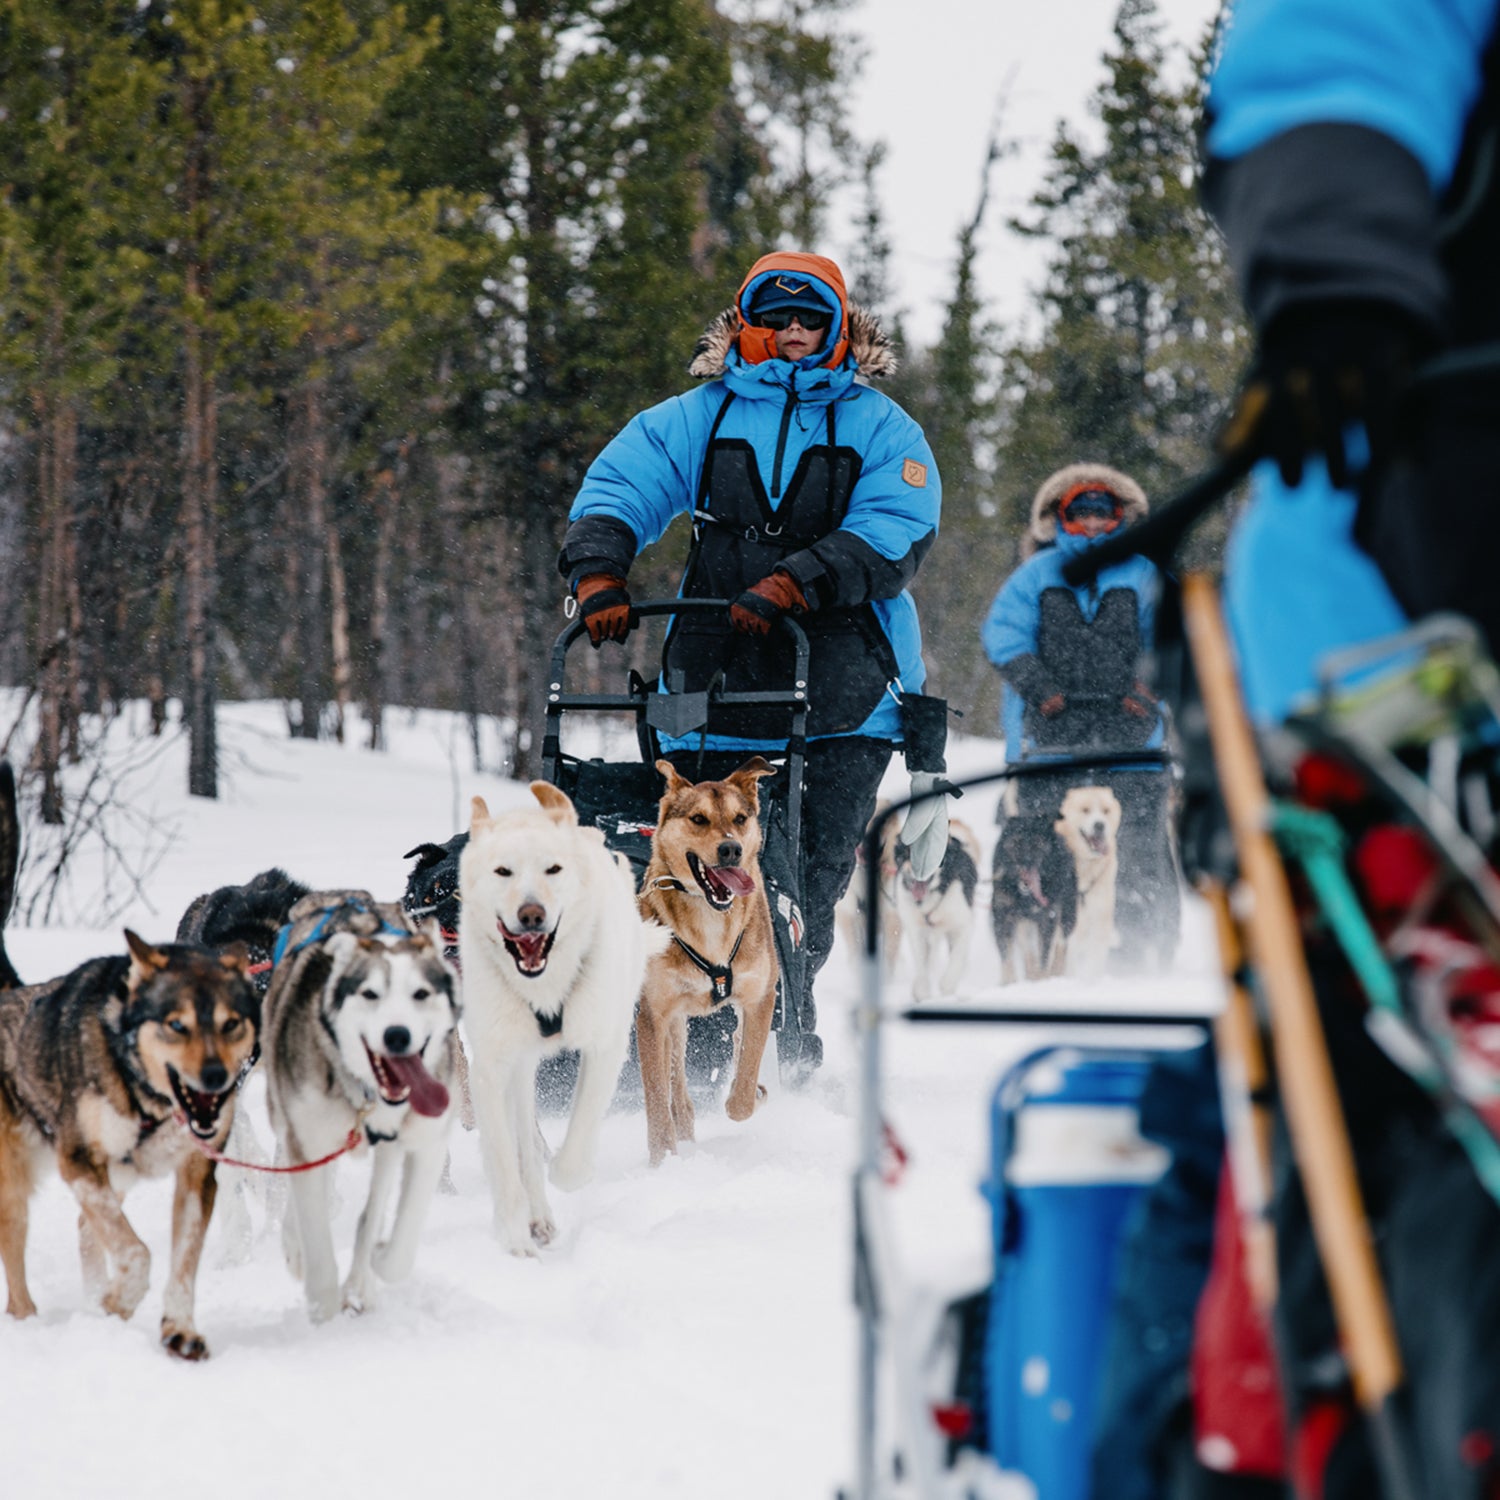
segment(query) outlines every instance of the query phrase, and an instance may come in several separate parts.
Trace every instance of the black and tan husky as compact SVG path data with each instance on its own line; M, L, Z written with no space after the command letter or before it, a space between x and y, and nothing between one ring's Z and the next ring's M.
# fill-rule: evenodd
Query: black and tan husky
M215 1197L215 1164L203 1149L221 1150L232 1122L237 1085L255 1056L261 1010L242 949L221 955L189 944L154 946L126 930L127 954L94 959L47 983L0 991L0 1247L11 1315L24 1318L36 1312L24 1275L29 1199L50 1157L78 1199L85 1284L101 1294L105 1311L130 1318L148 1289L151 1255L124 1215L121 1195L136 1177L176 1173L170 1275L164 1296L161 1341L170 1353L186 1359L203 1359L209 1351L193 1323L196 1273Z

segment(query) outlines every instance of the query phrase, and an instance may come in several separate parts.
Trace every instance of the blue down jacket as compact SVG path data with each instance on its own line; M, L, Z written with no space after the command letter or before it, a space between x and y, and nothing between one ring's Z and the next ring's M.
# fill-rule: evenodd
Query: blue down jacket
M573 505L560 566L572 581L600 569L624 575L639 549L657 540L679 514L696 514L695 545L680 593L731 598L779 566L794 576L813 608L801 621L813 641L810 735L860 734L900 743L899 692L920 693L925 677L916 607L905 587L937 535L942 489L932 453L919 425L897 404L856 377L893 367L887 342L871 318L829 294L837 319L829 345L847 314L849 350L835 368L820 367L814 354L794 364L776 357L749 363L738 349L739 316L730 308L705 332L690 370L706 383L639 413L592 463ZM693 616L675 626L668 648L669 670L678 651L691 689L723 664L732 691L788 684L756 682L755 639L737 635L719 618L700 625ZM707 738L711 748L762 748L775 743L755 721Z
M1001 726L1009 762L1084 748L1153 749L1163 742L1163 727L1159 713L1140 721L1116 711L1120 698L1133 689L1142 671L1141 653L1150 647L1159 585L1159 570L1139 556L1104 570L1093 584L1073 586L1062 577L1065 561L1094 544L1091 539L1059 531L1054 544L1033 555L1009 576L997 594L980 632L983 649L1002 675ZM1036 706L1054 693L1061 693L1070 706L1050 720L1040 714Z

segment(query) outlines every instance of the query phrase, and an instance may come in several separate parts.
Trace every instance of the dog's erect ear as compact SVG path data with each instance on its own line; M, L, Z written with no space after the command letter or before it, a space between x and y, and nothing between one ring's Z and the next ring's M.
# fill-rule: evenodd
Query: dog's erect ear
M423 843L404 853L403 859L417 858L419 862L411 874L419 874L448 858L448 851L445 846L432 843Z
M694 784L681 775L675 766L669 760L661 759L655 763L655 767L664 778L666 782L665 793L669 795L690 787Z
M131 960L130 982L135 983L144 982L165 968L169 961L167 956L146 942L132 930L127 928L123 931Z
M248 977L250 966L250 957L247 945L242 941L235 941L224 949L220 955L220 963L226 969L239 972Z
M530 783L530 790L540 806L552 820L561 824L577 824L577 814L573 803L561 790L549 782L538 780Z
M776 768L768 763L763 757L756 755L748 759L725 779L735 785L752 800L758 801L758 780L763 777L776 775Z
M470 828L471 834L480 824L492 821L490 812L484 799L476 794L471 801L471 821Z

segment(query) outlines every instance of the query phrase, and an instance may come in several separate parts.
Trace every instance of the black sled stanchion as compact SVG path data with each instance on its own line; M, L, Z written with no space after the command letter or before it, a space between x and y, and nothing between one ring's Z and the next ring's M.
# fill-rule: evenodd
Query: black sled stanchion
M884 1194L889 1137L883 1111L883 1028L890 1024L1044 1027L1057 1032L1107 1031L1131 1037L1137 1049L1143 1033L1204 1033L1213 1021L1212 1011L1088 1008L890 1006L885 1003L879 950L880 930L878 891L880 852L889 824L922 797L892 803L869 827L863 849L864 921L859 968L860 996L854 1015L859 1064L858 1155L853 1177L854 1299L859 1314L855 1483L839 1500L879 1500L890 1492L883 1485L879 1413L881 1393L882 1330L890 1321L889 1298L899 1285ZM1078 755L1061 764L1031 761L967 779L949 778L949 785L963 789L1034 776L1056 775L1059 769L1081 772L1164 767L1168 757L1159 750ZM936 1478L909 1464L900 1493L925 1497Z

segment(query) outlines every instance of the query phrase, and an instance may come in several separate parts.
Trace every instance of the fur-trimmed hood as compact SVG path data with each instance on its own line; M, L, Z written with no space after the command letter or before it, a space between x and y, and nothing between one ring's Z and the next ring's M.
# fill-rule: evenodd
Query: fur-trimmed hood
M848 306L849 332L849 355L856 361L860 375L867 378L881 378L894 374L898 363L891 340L873 314L855 303ZM706 381L721 378L726 372L726 358L730 349L735 347L742 323L736 305L731 305L715 317L698 339L688 371L694 378Z
M1147 496L1138 483L1117 469L1100 463L1083 462L1066 466L1049 476L1038 489L1032 503L1029 526L1022 542L1022 556L1027 557L1056 541L1059 507L1064 495L1081 486L1096 486L1113 494L1121 501L1122 525L1129 526L1143 519L1150 511Z

